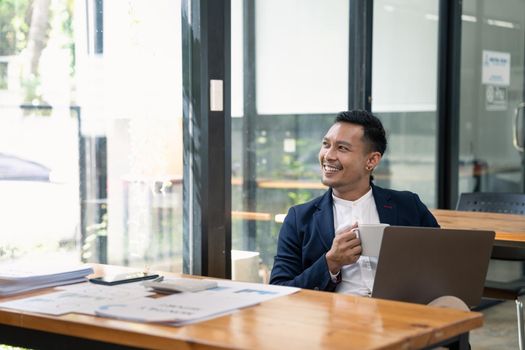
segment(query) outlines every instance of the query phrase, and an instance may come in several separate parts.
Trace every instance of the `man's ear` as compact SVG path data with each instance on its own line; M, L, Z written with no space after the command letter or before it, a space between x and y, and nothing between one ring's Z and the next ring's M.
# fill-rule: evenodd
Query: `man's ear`
M373 152L369 155L367 163L367 167L369 167L372 169L376 168L379 164L382 158L381 153L379 152Z

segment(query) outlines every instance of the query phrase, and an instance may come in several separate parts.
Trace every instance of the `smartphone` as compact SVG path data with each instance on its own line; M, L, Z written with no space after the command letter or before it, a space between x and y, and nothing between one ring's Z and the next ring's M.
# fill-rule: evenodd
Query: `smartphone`
M96 278L89 279L90 282L103 285L115 285L134 282L145 280L149 280L154 279L159 277L159 274L150 274L142 272L133 272L131 273L127 273L112 275L108 275Z

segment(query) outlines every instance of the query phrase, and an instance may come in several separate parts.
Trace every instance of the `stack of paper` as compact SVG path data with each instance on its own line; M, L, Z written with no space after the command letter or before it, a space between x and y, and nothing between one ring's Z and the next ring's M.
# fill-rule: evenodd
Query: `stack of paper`
M12 265L0 265L0 296L5 296L37 289L74 283L86 281L86 276L93 273L93 269L86 265L70 267L52 267Z

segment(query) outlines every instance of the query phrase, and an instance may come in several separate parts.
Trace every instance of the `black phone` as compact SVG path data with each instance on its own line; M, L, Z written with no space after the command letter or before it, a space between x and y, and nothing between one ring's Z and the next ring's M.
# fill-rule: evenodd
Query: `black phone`
M127 273L112 275L108 275L96 278L89 279L90 282L103 285L115 285L134 282L145 280L149 280L154 279L160 276L157 274L151 274L143 272L133 272L131 273Z

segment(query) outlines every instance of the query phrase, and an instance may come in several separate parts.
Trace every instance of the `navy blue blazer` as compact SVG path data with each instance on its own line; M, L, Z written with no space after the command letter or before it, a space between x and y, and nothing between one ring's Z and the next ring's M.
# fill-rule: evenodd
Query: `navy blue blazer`
M337 284L332 282L325 256L331 247L334 235L333 201L331 188L323 195L307 203L295 206L290 208L281 228L278 240L278 245L270 280L271 284L284 285L317 290L334 291ZM437 221L415 193L407 191L397 191L385 189L372 185L372 190L380 221L395 226L410 226L439 227Z

